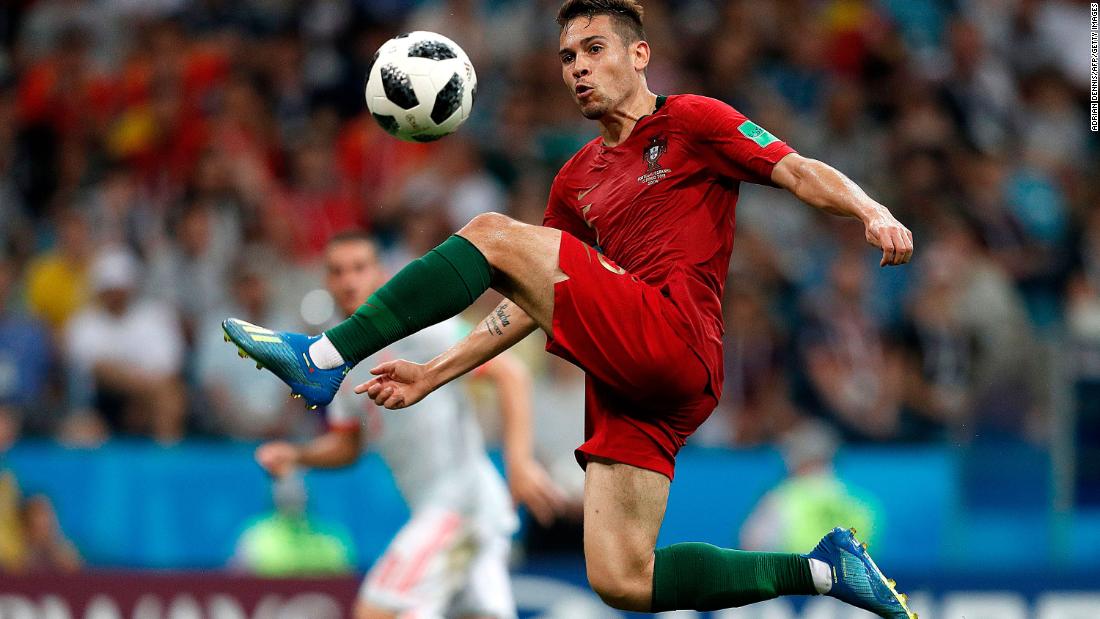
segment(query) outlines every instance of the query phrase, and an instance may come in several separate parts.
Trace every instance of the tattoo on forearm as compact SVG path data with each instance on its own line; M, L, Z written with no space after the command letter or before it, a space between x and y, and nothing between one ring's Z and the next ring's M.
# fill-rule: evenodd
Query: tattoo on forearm
M490 335L495 335L499 336L504 335L496 315L489 317L486 321L486 327Z
M510 325L508 312L506 311L508 307L507 303L502 303L495 311L496 317L498 318L504 327L506 327Z
M510 325L509 315L507 311L508 304L503 302L485 322L487 332L491 335L503 336L503 329Z

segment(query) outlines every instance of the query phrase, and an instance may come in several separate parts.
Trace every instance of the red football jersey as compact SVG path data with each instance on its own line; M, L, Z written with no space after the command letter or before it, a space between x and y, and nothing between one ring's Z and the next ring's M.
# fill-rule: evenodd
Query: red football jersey
M722 377L721 337L724 330L721 303L732 247L739 187L741 181L770 185L773 166L794 150L725 103L697 95L679 95L659 99L656 112L639 120L629 138L614 148L605 147L599 137L586 145L560 169L552 187L543 225L567 232L598 249L624 269L663 292L678 307L684 318L679 330L707 366L716 396L720 396Z

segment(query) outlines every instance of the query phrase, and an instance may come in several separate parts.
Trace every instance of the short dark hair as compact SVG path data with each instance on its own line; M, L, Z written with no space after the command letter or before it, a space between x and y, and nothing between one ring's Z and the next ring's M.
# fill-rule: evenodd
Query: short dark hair
M585 17L590 20L599 15L610 15L616 31L625 43L631 43L646 39L643 23L644 10L638 0L565 0L560 9L557 18L558 25L562 30L572 20L579 17Z
M360 229L350 229L335 234L329 238L326 244L326 249L338 244L353 242L361 242L370 245L372 248L377 249L377 243L375 238L369 233Z

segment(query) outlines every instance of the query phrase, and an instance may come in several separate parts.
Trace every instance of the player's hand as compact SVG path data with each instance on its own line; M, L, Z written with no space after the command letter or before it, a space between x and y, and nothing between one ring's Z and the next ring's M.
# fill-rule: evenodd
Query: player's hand
M884 252L879 266L898 265L907 263L911 260L914 249L913 235L908 229L889 213L885 212L876 215L865 224L867 242Z
M549 526L558 515L566 510L568 502L563 491L554 483L544 468L531 458L516 460L509 460L506 467L509 486L514 501L525 506L534 518L543 526Z
M255 452L255 459L271 476L281 478L292 472L297 465L299 457L299 450L297 446L284 441L273 441L261 445Z
M376 404L388 409L399 409L411 406L421 400L434 390L435 386L430 381L426 366L404 360L398 360L383 363L370 370L375 378L354 388L355 393L360 394L366 393Z

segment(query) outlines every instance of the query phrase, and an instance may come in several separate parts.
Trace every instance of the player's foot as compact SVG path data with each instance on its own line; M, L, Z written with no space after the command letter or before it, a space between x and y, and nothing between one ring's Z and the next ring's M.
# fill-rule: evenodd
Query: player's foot
M886 578L868 554L866 545L856 540L854 528L846 530L838 527L829 532L806 558L819 560L829 565L832 573L832 586L827 594L854 606L867 610L887 619L917 619L917 614L909 609L906 596L896 590L894 581Z
M338 390L342 381L353 366L346 363L332 369L324 370L317 367L309 356L309 346L321 337L287 332L277 332L234 318L228 318L222 324L226 341L231 341L238 346L240 356L256 360L257 369L267 369L291 387L293 397L304 399L308 408L313 409L331 402Z

